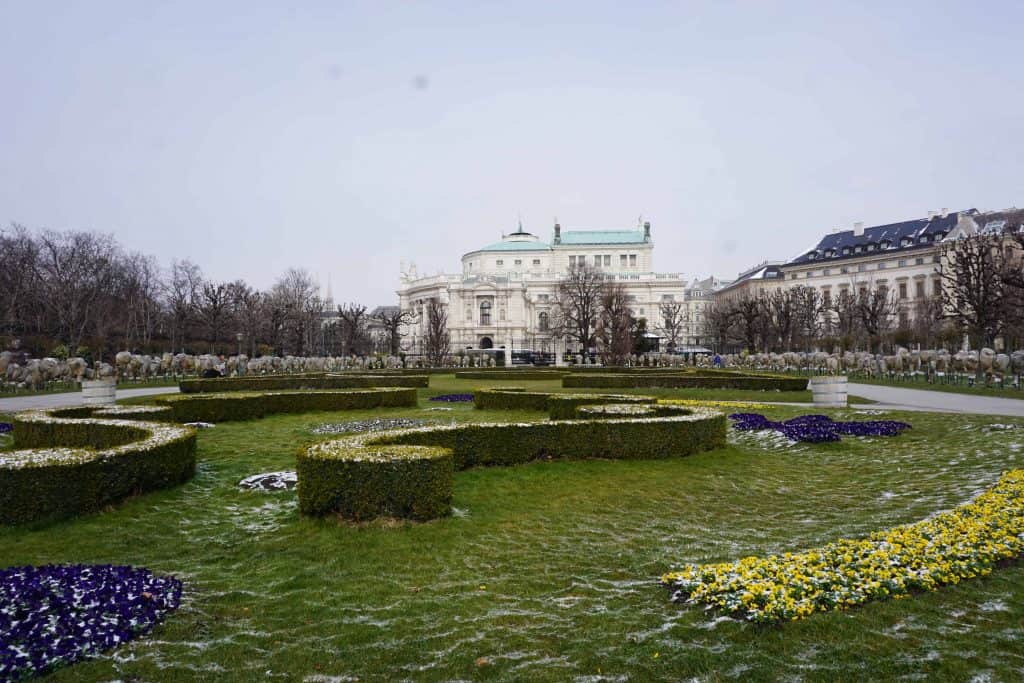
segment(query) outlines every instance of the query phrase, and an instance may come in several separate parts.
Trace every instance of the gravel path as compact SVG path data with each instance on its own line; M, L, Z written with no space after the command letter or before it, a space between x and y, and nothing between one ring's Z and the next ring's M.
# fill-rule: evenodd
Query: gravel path
M4 398L0 398L0 412L15 412L20 410L77 406L82 404L81 392L69 392ZM178 388L173 386L130 389L118 389L116 393L116 399L178 392Z

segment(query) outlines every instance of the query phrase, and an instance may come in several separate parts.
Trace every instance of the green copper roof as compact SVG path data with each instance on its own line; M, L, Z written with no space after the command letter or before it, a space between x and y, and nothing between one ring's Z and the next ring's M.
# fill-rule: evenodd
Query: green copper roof
M544 242L538 241L501 241L483 247L474 251L546 251L551 249L550 245Z
M644 232L637 230L575 230L562 232L560 244L579 245L635 244L644 242Z

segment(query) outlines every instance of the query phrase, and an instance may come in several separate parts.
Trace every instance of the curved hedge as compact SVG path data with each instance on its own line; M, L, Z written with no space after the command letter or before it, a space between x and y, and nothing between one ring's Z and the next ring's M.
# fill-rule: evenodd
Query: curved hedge
M456 379L487 380L556 380L561 378L569 372L565 370L536 369L523 369L519 370L462 370L454 372Z
M374 388L370 389L338 391L244 392L215 394L159 396L155 399L170 409L176 422L218 422L255 419L269 414L368 409L386 407L416 407L418 398L416 388Z
M442 516L450 512L451 480L447 472L478 466L508 466L545 458L587 459L591 458L640 459L679 457L725 445L726 420L723 414L711 410L683 408L673 416L633 419L578 420L529 423L488 423L443 425L348 437L316 444L298 454L297 485L300 512L310 515L338 514L357 521L383 515L426 519Z
M652 404L657 403L656 397L607 394L582 394L535 392L527 392L517 386L508 388L483 389L474 393L474 404L477 409L522 410L530 410L547 411L552 419L572 419L576 417L576 407L583 405L612 404Z
M760 375L678 373L674 374L644 373L618 373L616 374L573 374L563 377L562 386L566 388L721 388L757 390L802 391L807 389L807 378Z
M15 451L0 452L0 523L15 524L54 518L63 518L97 510L135 494L170 487L190 480L195 470L196 435L193 429L152 422L93 418L77 419L57 416L45 411L26 411L13 417Z
M179 382L180 391L185 394L198 393L214 393L236 391L253 391L298 390L302 389L317 390L382 387L402 387L425 388L429 386L429 375L420 375L356 374L351 375L318 373L318 374L249 376L206 379L184 379Z

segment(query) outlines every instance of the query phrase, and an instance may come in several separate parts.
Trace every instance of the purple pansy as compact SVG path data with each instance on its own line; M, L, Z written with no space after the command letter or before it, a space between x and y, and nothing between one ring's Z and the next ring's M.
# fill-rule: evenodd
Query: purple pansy
M180 604L182 581L170 576L156 576L148 569L111 565L46 565L14 567L0 570L0 680L17 680L37 675L97 654L145 634Z
M10 433L13 429L12 423L0 422L0 434Z
M772 429L778 431L793 441L816 443L840 441L841 435L858 436L895 436L912 426L903 422L883 420L837 422L825 415L805 415L782 422L772 421L763 415L754 413L736 413L729 416L734 422L734 429L742 431L755 431Z
M430 398L429 401L444 402L452 403L459 402L472 402L474 399L474 395L469 393L464 393L460 394L448 394L435 396Z

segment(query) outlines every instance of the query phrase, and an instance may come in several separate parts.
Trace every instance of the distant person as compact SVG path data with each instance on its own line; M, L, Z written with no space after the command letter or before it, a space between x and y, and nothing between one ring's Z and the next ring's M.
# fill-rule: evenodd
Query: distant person
M722 359L720 355L716 353L713 358L713 366L720 369L723 365Z
M213 368L209 368L202 373L202 378L219 378L222 376L220 372Z

